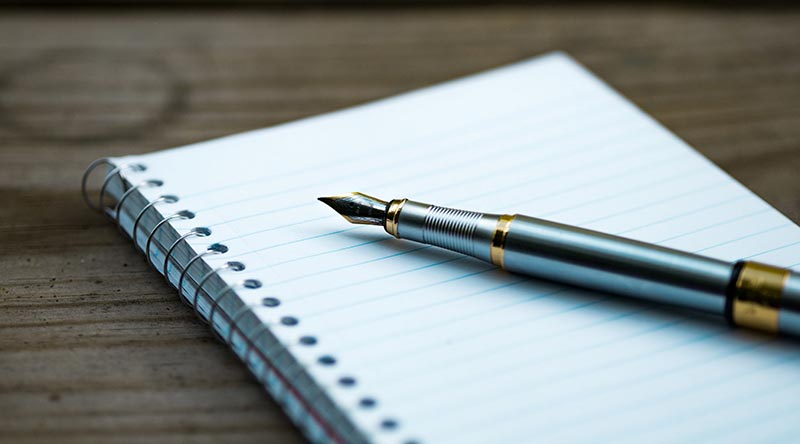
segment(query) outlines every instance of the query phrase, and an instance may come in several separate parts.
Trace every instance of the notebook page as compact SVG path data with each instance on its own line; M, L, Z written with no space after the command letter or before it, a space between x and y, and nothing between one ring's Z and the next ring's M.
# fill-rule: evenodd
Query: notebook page
M800 405L798 347L770 337L729 330L723 323L690 313L666 310L505 273L477 260L387 236L380 228L349 225L315 198L355 190L387 199L400 197L478 211L527 214L731 260L749 258L797 268L800 263L800 229L564 55L554 54L379 102L260 131L132 158L148 165L148 172L129 175L164 178L163 189L144 189L150 200L167 191L182 198L172 209L192 209L196 219L171 222L182 233L197 225L212 227L212 237L187 239L198 252L214 241L230 245L229 254L207 259L212 267L230 259L243 261L248 269L230 279L257 278L265 283L265 293L239 295L254 302L266 293L281 299L280 307L254 309L266 323L288 314L301 320L297 327L275 327L275 332L341 409L350 415L371 441L393 443L617 441L790 441L798 430L791 415ZM320 341L316 347L296 347L298 336L312 334ZM359 406L366 397L377 402L371 409ZM320 356L334 357L334 365L320 364ZM341 385L341 377L353 377L355 386Z

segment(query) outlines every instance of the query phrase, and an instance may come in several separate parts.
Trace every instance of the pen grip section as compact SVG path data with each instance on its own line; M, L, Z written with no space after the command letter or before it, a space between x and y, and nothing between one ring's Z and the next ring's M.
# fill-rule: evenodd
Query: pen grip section
M406 201L403 206L398 218L398 237L436 246L489 261L491 240L497 221L497 216L481 213L431 205L412 201Z

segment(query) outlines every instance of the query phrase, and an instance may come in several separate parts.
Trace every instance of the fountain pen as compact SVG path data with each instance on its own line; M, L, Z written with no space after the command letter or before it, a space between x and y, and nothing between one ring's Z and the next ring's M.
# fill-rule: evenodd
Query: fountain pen
M689 308L721 316L734 325L768 332L800 336L800 274L787 269L751 261L729 262L616 236L527 216L490 214L443 207L402 199L386 201L360 193L349 194L319 198L351 223L383 226L386 232L400 239L406 239L451 250L489 262L506 270L552 281L619 295Z

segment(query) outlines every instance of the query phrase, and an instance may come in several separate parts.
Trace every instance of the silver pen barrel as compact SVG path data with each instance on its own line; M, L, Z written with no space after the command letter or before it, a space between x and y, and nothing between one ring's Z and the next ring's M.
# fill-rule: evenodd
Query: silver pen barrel
M435 206L403 199L390 201L386 207L385 230L394 236L444 248L488 261L509 271L586 288L695 309L723 316L733 324L770 332L800 335L800 275L787 269L746 261L732 263L624 238L526 216L487 214Z

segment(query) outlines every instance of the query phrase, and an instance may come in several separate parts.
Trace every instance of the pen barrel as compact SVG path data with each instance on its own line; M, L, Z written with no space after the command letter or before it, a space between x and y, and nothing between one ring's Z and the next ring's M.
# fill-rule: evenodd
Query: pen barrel
M398 237L444 248L494 263L509 271L585 288L699 310L723 316L733 324L766 331L800 335L800 275L786 269L745 261L732 263L616 236L526 216L486 214L436 206L404 200L390 202L387 231Z
M749 261L733 263L607 234L525 216L516 215L507 226L502 259L498 264L510 271L621 295L690 308L724 316L732 324L773 333L782 333L796 336L800 335L800 275L787 269Z
M517 215L510 224L504 246L503 267L507 270L611 293L673 305L677 305L720 315L725 314L726 294L734 269L734 264L706 257L580 228L534 218Z

